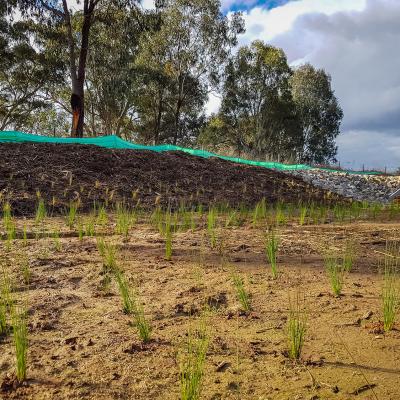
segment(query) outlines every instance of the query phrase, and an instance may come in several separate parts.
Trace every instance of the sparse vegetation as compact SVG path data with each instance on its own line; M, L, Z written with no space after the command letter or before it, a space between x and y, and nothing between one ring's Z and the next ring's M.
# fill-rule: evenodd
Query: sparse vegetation
M334 296L339 297L341 294L344 282L344 274L345 272L343 263L340 263L338 259L335 255L329 254L325 258L325 267L331 286Z
M304 344L307 326L307 315L305 305L305 301L303 297L297 292L294 300L289 298L289 305L288 328L289 356L293 359L299 359L301 355L303 346Z
M271 267L271 270L273 279L276 279L278 277L277 262L277 255L279 244L279 238L276 234L274 230L271 230L266 236L266 242L265 247L267 259Z
M243 311L246 312L250 312L251 310L251 300L250 295L247 291L245 287L243 278L237 272L233 271L232 274L232 282L234 286L236 292L236 296L240 304Z

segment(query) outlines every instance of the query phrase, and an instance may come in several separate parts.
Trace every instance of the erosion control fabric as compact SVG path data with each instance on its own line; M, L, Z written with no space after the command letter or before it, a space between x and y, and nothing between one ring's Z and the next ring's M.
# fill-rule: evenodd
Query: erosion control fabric
M224 156L203 150L190 149L168 144L153 146L149 146L132 143L124 140L114 135L90 138L65 138L34 135L16 131L0 131L0 142L9 143L19 143L28 142L45 143L68 144L77 144L96 145L101 147L119 149L148 150L157 152L174 151L181 151L196 156L206 158L215 157L237 163L285 171L296 170L307 170L316 168L303 164L294 164L290 165L274 162L262 162L233 157ZM342 172L362 174L378 174L375 172L339 171ZM325 170L334 172L338 170L321 168Z

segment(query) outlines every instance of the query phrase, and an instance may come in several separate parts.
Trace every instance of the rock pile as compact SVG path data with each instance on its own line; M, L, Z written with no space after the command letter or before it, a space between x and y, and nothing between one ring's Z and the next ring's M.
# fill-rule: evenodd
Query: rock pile
M336 172L314 169L313 170L293 171L287 173L300 177L305 181L313 185L350 198L361 201L380 202L385 203L389 201L389 196L398 189L400 188L400 176L376 175L368 175L352 174L344 172Z

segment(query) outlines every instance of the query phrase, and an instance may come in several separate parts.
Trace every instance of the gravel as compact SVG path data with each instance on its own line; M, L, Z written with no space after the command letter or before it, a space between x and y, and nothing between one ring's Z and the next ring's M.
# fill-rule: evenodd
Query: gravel
M382 175L369 175L351 174L344 172L330 172L322 170L312 169L314 170L292 171L286 173L300 177L305 181L317 187L319 187L355 200L386 203L390 201L390 195L397 191L400 187L400 176Z

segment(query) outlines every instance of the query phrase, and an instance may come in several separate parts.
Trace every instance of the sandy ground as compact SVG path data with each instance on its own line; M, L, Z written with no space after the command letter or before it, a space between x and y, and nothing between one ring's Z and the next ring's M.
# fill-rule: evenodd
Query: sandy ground
M380 330L382 276L379 271L386 240L400 240L400 226L397 221L309 226L290 225L280 228L279 277L273 280L265 257L263 231L249 226L222 229L218 232L227 261L221 262L220 251L210 248L204 237L204 230L181 232L174 235L172 261L164 259L164 242L157 231L146 224L139 223L131 229L128 241L112 233L111 226L105 239L119 245L118 265L138 288L146 314L153 328L153 341L145 346L141 345L131 317L122 312L121 299L114 281L109 295L105 295L100 288L102 261L97 249L95 238L86 237L81 241L76 237L61 237L62 249L56 252L51 238L29 239L26 248L19 239L9 252L1 242L1 260L4 267L12 270L15 284L14 297L19 304L27 297L29 306L29 334L28 379L22 386L0 393L0 399L179 399L179 358L189 329L195 327L205 303L213 306L207 318L211 336L206 361L202 399L258 399L380 399L400 399L400 326L385 335ZM324 268L322 253L327 247L341 249L349 237L356 243L358 256L353 269L346 277L342 297L333 297ZM301 362L292 362L287 356L287 320L290 297L299 291L305 295L308 320L308 326ZM0 338L0 381L5 382L15 369L12 336ZM246 287L251 294L253 311L247 315L241 313L231 278L233 267L244 277ZM28 258L32 274L29 289L22 282L20 264L23 257ZM56 224L68 233L64 220L54 218L46 222L50 231ZM356 393L368 383L376 387Z

